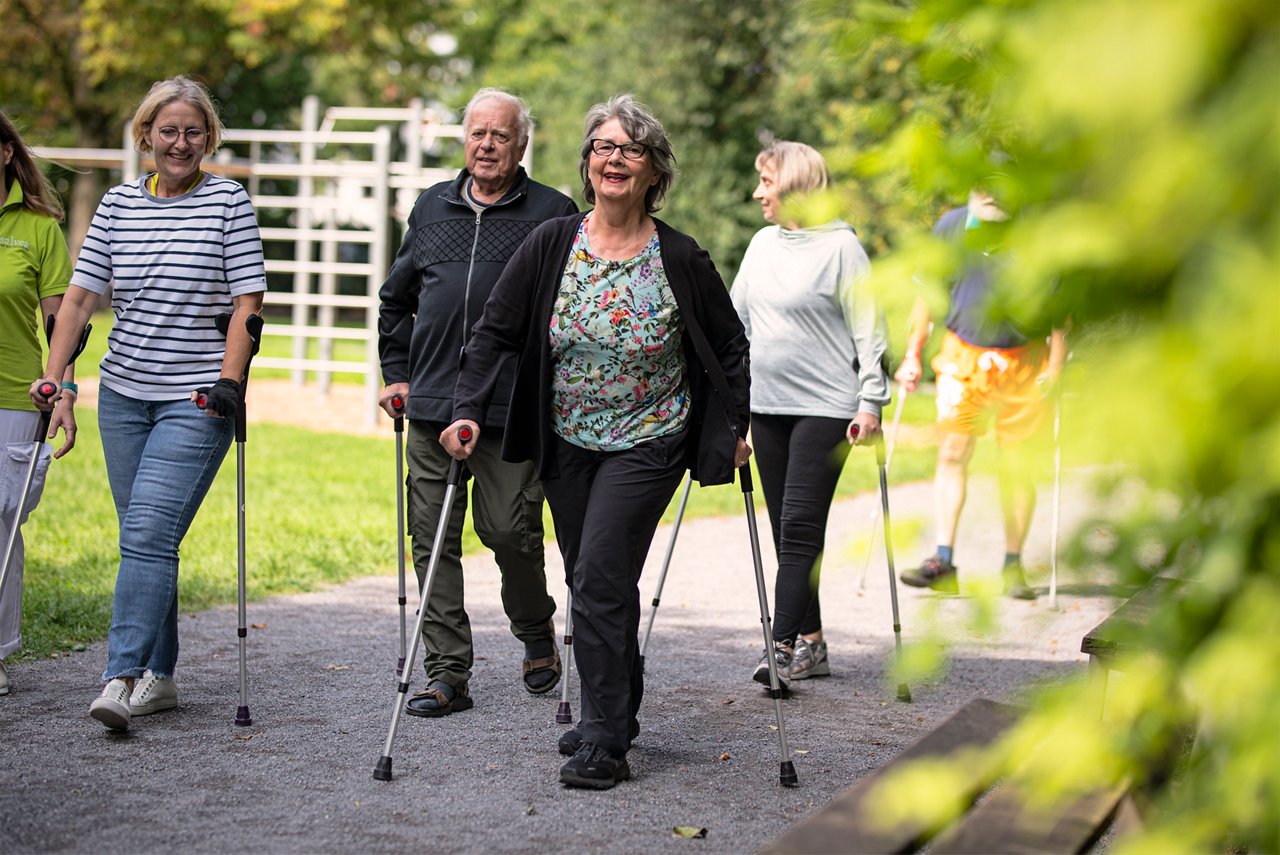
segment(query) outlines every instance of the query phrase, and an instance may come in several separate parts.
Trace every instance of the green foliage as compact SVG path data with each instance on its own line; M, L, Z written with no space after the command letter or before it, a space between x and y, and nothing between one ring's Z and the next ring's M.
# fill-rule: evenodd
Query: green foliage
M890 181L906 166L919 197L996 181L995 191L1017 214L1003 238L1019 274L1001 283L1006 301L1035 319L1075 318L1078 383L1086 404L1074 409L1078 437L1149 487L1160 500L1141 505L1131 518L1094 521L1073 548L1082 561L1103 563L1125 583L1138 584L1158 573L1184 575L1189 583L1158 610L1139 638L1148 652L1122 690L1110 693L1106 727L1088 721L1100 699L1081 685L1044 695L1027 721L1001 747L997 760L1036 797L1061 797L1119 781L1158 785L1170 753L1179 760L1172 783L1159 788L1148 831L1117 846L1117 851L1200 851L1224 849L1280 850L1280 650L1280 448L1276 284L1280 279L1280 113L1275 106L1274 81L1280 55L1280 6L1263 0L1207 3L1194 0L1045 0L976 4L933 2L859 5L844 28L851 36L836 49L851 65L871 54L905 57L923 88L959 109L951 115L930 107L880 126L889 136L850 167ZM901 251L879 265L878 275L910 276L922 263L907 223L887 241ZM868 102L840 119L878 117L885 107ZM990 160L997 150L1013 160Z

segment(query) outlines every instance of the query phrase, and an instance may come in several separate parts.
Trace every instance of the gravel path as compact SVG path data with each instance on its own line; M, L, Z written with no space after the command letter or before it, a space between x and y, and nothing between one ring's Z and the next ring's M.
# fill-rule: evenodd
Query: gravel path
M558 785L555 712L559 694L531 697L519 685L521 650L501 614L495 565L486 556L467 560L469 601L479 659L472 685L477 708L440 720L403 717L393 754L395 781L385 784L370 777L391 720L398 627L394 577L363 578L328 590L249 604L250 727L235 727L237 653L234 608L183 616L178 710L138 720L126 734L111 733L86 716L106 654L104 643L64 658L12 666L14 692L0 704L0 851L170 852L388 852L405 851L655 853L753 851L872 771L973 697L1011 699L1030 682L1077 673L1085 666L1079 639L1115 606L1103 587L1065 584L1057 613L1046 602L1004 602L1000 630L981 638L966 634L967 601L899 587L904 633L909 640L931 609L962 640L945 683L912 686L914 703L900 704L884 686L884 664L893 649L887 575L879 552L863 591L858 582L875 493L835 505L822 591L834 675L801 683L784 708L801 787L780 789L772 703L749 678L762 642L746 525L740 516L684 524L649 650L641 735L629 757L635 778L606 793L569 790ZM1002 552L997 501L990 482L974 483L956 552L964 580L996 578ZM893 488L894 526L921 531L919 548L899 550L899 567L919 560L931 537L929 484ZM1043 501L1026 554L1032 568L1048 565L1048 501ZM645 617L671 529L660 528L642 584ZM1068 484L1064 504L1064 530L1088 505L1078 485ZM705 840L676 839L673 825L707 828ZM765 549L771 599L774 561ZM1034 572L1030 580L1044 590L1048 575ZM760 537L770 542L761 502ZM549 578L562 578L557 556Z

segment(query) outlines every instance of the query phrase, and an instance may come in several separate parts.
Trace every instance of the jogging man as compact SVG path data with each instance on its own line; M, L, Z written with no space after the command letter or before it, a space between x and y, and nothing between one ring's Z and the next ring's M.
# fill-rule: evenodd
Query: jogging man
M935 480L937 551L918 567L901 573L903 583L950 593L958 592L957 568L953 563L953 548L960 514L965 502L968 468L978 436L985 432L987 420L994 415L1000 455L1000 492L1006 543L1002 580L1005 594L1018 599L1035 599L1036 593L1026 582L1020 557L1035 504L1035 489L1025 447L1044 423L1048 395L1060 373L1066 353L1064 328L1047 329L1048 338L1020 328L992 310L1003 221L1009 218L987 191L978 189L971 192L968 205L945 213L933 234L964 243L968 251L950 290L950 308L940 351L931 363L936 373L936 401L940 438ZM907 391L915 391L922 375L921 352L929 336L931 322L929 304L921 297L915 301L905 356L895 376Z
M451 422L454 390L463 346L507 260L528 234L543 221L577 212L567 196L531 180L520 165L533 123L524 101L499 89L482 89L473 96L464 113L465 167L455 179L432 186L420 195L411 213L403 242L380 293L379 346L384 383L380 405L394 416L391 400L396 394L407 399L409 524L414 564L420 587L424 582L443 502L450 459L437 441L441 430ZM510 366L482 425L487 439L470 458L474 528L481 541L493 551L502 576L501 597L513 634L525 645L522 682L531 694L547 693L559 682L561 665L554 638L554 602L547 592L544 564L543 493L532 463L511 464L500 460L501 439L515 365ZM422 629L427 687L408 701L407 713L434 718L473 707L468 687L473 661L472 632L465 608L460 544L468 493L458 490Z

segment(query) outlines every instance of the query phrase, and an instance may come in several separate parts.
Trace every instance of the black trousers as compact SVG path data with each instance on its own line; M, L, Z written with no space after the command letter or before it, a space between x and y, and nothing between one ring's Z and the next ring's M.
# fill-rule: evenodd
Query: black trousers
M818 588L828 515L840 473L850 449L845 437L848 419L752 413L752 434L755 456L772 530L778 565L775 587L775 613L772 632L775 641L794 641L798 635L814 634L823 627Z
M566 581L573 595L572 607L575 661L580 677L581 697L579 730L585 740L616 754L623 754L630 748L629 725L641 706L643 683L637 634L640 618L639 579L658 523L685 472L684 454L687 430L621 451L590 451L555 438L558 474L543 482L565 568Z

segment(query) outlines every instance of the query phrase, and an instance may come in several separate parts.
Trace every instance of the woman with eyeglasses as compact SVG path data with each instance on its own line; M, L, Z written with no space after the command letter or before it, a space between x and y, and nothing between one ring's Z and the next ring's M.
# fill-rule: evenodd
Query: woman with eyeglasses
M116 581L103 690L90 706L90 715L110 729L125 730L133 717L175 708L177 701L174 673L178 651L178 549L230 445L251 341L244 321L259 311L266 286L262 244L250 199L241 184L202 172L202 159L219 148L223 129L207 89L189 78L176 77L154 84L134 115L131 134L138 149L153 156L157 171L108 190L95 213L58 315L45 376L31 385L30 394L37 406L49 406L38 390L44 379L59 379L81 332L109 284L115 321L100 368L99 425L109 482L119 518L120 562ZM225 339L215 324L216 316L232 312ZM203 413L194 403L196 389L207 390L208 406Z
M503 458L536 462L553 518L571 592L575 659L581 678L580 722L559 739L560 752L571 756L559 773L562 784L604 790L631 776L625 755L639 730L637 716L644 687L637 641L640 607L638 582L657 524L687 469L704 485L727 483L748 459L749 386L746 337L722 281L708 255L693 240L654 217L675 177L675 157L661 122L628 94L591 107L579 156L584 196L592 210L547 222L530 234L508 263L467 346L455 394L454 420L440 439L453 458L464 461L483 438L479 426L504 361L514 354L518 367L504 438ZM473 443L459 440L463 426L473 431Z
M776 141L757 156L758 183L753 195L769 225L753 236L734 282L731 294L756 354L752 384L752 439L778 560L774 599L773 650L765 650L752 678L769 685L769 656L773 656L783 681L830 675L818 591L827 518L850 442L866 445L879 434L881 409L890 399L883 358L887 347L885 324L870 284L870 263L852 227L840 220L814 222L805 202L831 182L821 153L801 142Z

